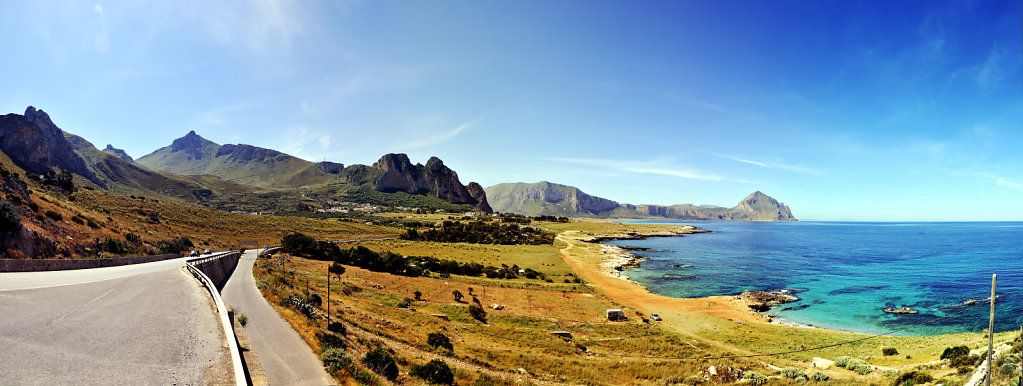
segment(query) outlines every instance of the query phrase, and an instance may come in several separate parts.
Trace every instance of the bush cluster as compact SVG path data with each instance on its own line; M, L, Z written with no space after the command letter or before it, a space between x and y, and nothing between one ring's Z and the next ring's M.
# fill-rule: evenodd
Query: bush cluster
M186 236L182 236L180 237L157 242L156 247L161 253L166 254L180 253L183 251L191 249L195 247L194 243Z
M396 379L399 374L399 370L393 356L387 351L379 347L368 352L362 360L361 362L372 371L392 381Z
M766 384L768 380L767 376L754 371L748 371L743 375L743 379L747 380L747 382L753 385L762 385Z
M830 378L829 377L826 373L818 371L814 371L814 372L810 374L809 379L816 382L822 382L826 381Z
M933 381L933 377L925 372L917 371L908 371L910 372L901 373L896 379L894 383L896 386L906 384L924 384Z
M410 369L410 375L423 379L430 383L451 385L454 381L454 376L449 366L443 361L435 359L423 365L413 365Z
M321 349L336 348L343 349L347 347L347 345L343 339L343 338L331 332L321 332L314 335L319 343Z
M871 366L863 360L854 358L847 356L841 356L835 359L835 364L836 366L845 368L849 370L857 373L861 375L869 374L873 370Z
M14 206L9 202L4 200L0 200L0 232L11 232L19 230L21 226L20 223L20 219Z
M882 348L882 354L885 356L889 356L898 355L898 350L895 348L888 347L890 348Z
M463 263L453 260L413 256L407 257L391 252L378 253L363 246L341 250L337 245L324 241L319 241L300 233L293 233L282 238L282 250L287 253L316 260L333 261L337 263L355 266L373 271L408 276L423 276L430 272L471 276L485 275L489 278L498 278L513 279L519 277L520 268L516 265L509 267L503 263L501 267L485 266L475 263ZM547 279L544 274L529 268L522 269L524 277L532 279Z
M401 239L410 240L440 242L459 242L481 244L524 245L538 245L553 244L554 234L532 227L525 227L514 224L503 225L499 223L492 223L480 221L474 221L465 223L461 222L445 221L440 229L429 229L421 232L411 228L401 235Z

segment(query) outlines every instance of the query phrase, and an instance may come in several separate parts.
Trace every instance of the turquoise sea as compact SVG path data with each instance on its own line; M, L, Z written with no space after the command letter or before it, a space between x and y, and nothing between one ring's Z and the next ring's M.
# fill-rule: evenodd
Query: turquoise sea
M696 297L737 294L747 290L798 289L801 300L773 308L770 312L791 322L854 332L881 333L902 329L895 335L930 335L960 332L982 332L988 324L990 288L992 274L998 274L997 299L1005 298L996 304L996 331L1019 330L1023 319L1023 296L1013 296L1023 292L1023 222L880 223L868 222L806 222L789 223L695 222L658 222L691 225L714 232L683 237L661 237L644 240L616 240L608 244L650 248L657 250L633 252L648 259L638 268L625 271L624 275L647 287L651 292L671 297ZM886 314L881 308L905 306L917 309L917 314ZM922 326L914 325L952 314L956 315ZM964 304L971 299L979 299L973 307Z

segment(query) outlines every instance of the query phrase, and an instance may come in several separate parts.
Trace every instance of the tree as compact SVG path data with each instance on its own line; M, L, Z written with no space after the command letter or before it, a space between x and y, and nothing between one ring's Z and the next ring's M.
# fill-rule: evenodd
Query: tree
M453 351L453 346L450 341L448 337L443 334L439 332L429 333L427 343L431 346L437 348L444 348L450 351Z
M462 302L463 295L460 291L456 290L454 290L453 289L452 294L456 302Z
M422 292L417 290L413 293L416 301L421 301Z

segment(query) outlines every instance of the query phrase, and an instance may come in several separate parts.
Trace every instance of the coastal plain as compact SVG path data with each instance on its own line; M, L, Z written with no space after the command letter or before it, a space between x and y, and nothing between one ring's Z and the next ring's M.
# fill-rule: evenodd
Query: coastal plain
M593 241L661 236L691 237L704 230L678 225L617 223L609 220L579 220L570 222L540 222L533 225L558 234L552 246L488 245L392 240L355 243L375 251L392 251L406 255L426 255L491 265L517 265L544 273L552 281L433 275L409 278L349 266L339 286L335 280L331 293L333 316L380 340L362 345L366 351L375 344L407 345L423 352L395 352L411 364L428 353L438 354L454 365L457 383L473 383L480 379L510 383L527 381L539 383L654 384L697 381L728 383L740 381L743 371L773 375L783 368L799 368L807 374L821 370L835 384L891 384L898 371L923 371L952 385L965 379L937 358L946 347L965 345L973 349L986 345L986 335L975 333L929 336L878 336L779 323L762 313L750 310L749 303L734 294L697 298L674 298L653 294L640 285L621 276L617 267L635 260L625 249ZM272 284L275 269L286 264L301 284L304 276L313 292L326 291L327 262L280 255L283 264L270 261L256 267L256 277ZM317 351L316 327L287 307L277 308L306 339L312 349ZM864 359L875 369L864 376L836 366L816 367L843 356ZM456 290L478 299L487 311L486 324L473 319L468 310L471 301L456 301L451 294ZM453 336L454 352L435 351L426 343L426 334L437 331ZM271 305L299 290L269 284L262 287ZM610 323L605 317L606 309L622 309L629 320ZM995 335L996 345L1012 343L1017 334L1001 333ZM883 348L896 348L899 355L882 355ZM558 331L568 332L568 338L551 333ZM659 314L662 321L653 321L650 314ZM775 379L782 385L795 380Z

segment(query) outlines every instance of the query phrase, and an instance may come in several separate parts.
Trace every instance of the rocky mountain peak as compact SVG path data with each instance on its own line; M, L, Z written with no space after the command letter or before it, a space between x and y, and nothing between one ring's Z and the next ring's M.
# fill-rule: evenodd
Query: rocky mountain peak
M111 144L107 144L106 148L102 150L104 153L110 154L128 162L133 162L133 158L129 155L122 149L114 148Z
M69 171L80 175L102 186L102 182L88 169L84 160L75 151L70 141L66 138L63 131L54 124L48 115L43 110L28 106L25 111L25 115L7 114L0 117L0 149L22 168L40 174L44 174L55 168Z
M193 130L191 130L184 136L173 141L171 145L171 151L177 152L180 151L184 152L198 159L203 157L203 147L212 146L217 147L218 145L200 136Z

